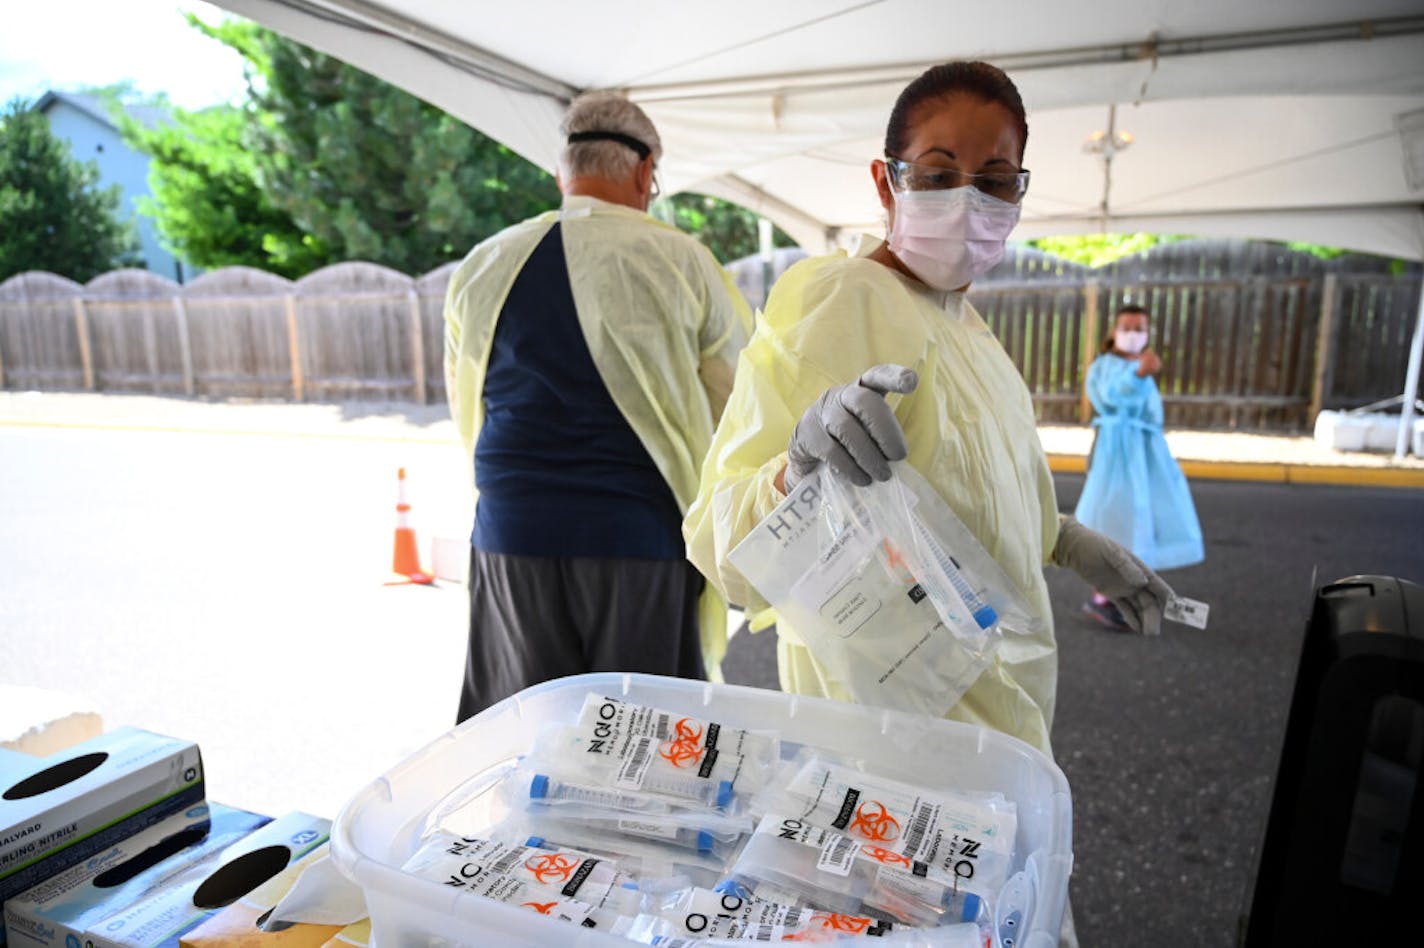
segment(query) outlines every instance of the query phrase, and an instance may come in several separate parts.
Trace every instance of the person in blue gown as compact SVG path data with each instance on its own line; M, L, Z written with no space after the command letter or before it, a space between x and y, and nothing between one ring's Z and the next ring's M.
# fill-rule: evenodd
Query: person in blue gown
M1085 484L1074 516L1083 524L1123 544L1154 570L1169 570L1202 562L1204 554L1200 525L1185 476L1171 454L1162 432L1164 407L1155 381L1163 366L1160 356L1149 347L1149 315L1141 306L1125 305L1118 311L1113 333L1103 342L1103 351L1090 366L1086 386L1095 414L1096 435ZM1082 609L1090 617L1115 631L1131 630L1114 604L1096 591Z

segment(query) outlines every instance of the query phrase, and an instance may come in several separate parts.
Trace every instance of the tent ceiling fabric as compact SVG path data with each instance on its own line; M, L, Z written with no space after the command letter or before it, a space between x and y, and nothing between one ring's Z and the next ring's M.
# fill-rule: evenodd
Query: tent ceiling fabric
M1424 156L1424 132L1400 117L1424 110L1424 12L1418 0L1105 0L1071 3L1028 0L994 7L928 0L783 0L773 3L727 0L714 6L634 1L498 3L447 0L217 0L221 5L391 81L458 116L548 169L558 150L557 123L567 97L588 88L621 88L650 113L665 141L661 175L667 190L693 189L732 198L769 216L812 251L845 232L881 226L867 165L882 152L885 122L897 92L926 66L956 58L983 58L1009 70L1029 110L1030 138L1025 163L1034 174L1017 237L1107 229L1302 240L1424 260L1424 169L1406 174L1407 149ZM1104 162L1082 148L1090 134L1106 128L1110 104L1116 104L1116 126L1135 140L1112 161L1110 204L1103 214Z

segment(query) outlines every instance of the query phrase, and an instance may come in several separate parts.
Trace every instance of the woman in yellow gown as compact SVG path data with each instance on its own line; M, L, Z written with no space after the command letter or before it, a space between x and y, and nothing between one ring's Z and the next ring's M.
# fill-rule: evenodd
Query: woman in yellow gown
M1022 164L1028 129L1021 100L1009 77L990 64L958 62L932 68L903 90L888 122L884 157L871 163L874 184L889 221L889 236L852 257L843 253L801 261L778 280L738 365L733 390L703 467L699 494L683 524L691 560L731 599L755 615L766 606L726 556L785 496L787 487L823 462L863 483L889 477L888 460L904 459L928 480L1009 576L1042 621L1034 633L1006 636L994 660L947 716L1004 731L1049 753L1058 663L1043 565L1053 563L1073 568L1118 604L1140 631L1156 633L1170 589L1121 546L1058 515L1051 477L1037 434L1032 400L1022 377L965 296L969 282L999 261L1029 181ZM784 691L850 700L847 693L810 654L792 627L777 625L779 678ZM753 628L764 628L775 618L762 611Z

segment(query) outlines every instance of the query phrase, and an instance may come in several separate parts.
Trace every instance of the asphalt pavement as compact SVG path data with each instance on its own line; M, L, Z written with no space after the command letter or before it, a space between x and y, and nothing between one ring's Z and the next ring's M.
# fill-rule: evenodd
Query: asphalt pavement
M1053 737L1055 753L1073 792L1075 865L1069 892L1083 946L1233 947L1265 817L1314 586L1357 574L1392 575L1424 585L1424 492L1409 489L1198 481L1191 485L1206 539L1206 562L1164 575L1178 593L1211 605L1207 630L1168 624L1162 636L1151 639L1106 631L1079 613L1089 590L1073 573L1050 568L1048 576L1060 649L1060 679ZM776 688L773 635L735 635L724 670L729 681ZM1056 476L1060 509L1071 513L1083 484L1080 474Z

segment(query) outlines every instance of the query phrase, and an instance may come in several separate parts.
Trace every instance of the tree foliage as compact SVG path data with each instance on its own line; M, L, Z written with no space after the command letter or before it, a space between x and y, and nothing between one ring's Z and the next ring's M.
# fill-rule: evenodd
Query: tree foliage
M758 215L742 206L703 194L685 192L660 200L652 209L653 214L692 235L710 249L716 258L724 264L759 252ZM777 227L773 229L773 247L795 246L795 242Z
M379 263L415 275L462 256L471 246L509 224L558 204L559 196L551 176L458 120L377 78L249 22L231 19L212 26L189 14L191 25L239 52L245 58L249 92L241 108L221 107L195 112L174 109L171 126L148 130L126 122L126 136L152 158L150 178L155 197L147 206L167 241L194 263L206 267L245 264L296 277L334 262L359 259Z
M119 120L127 142L151 156L149 181L152 197L140 200L140 211L154 218L163 239L175 253L196 265L210 269L233 265L253 266L296 278L328 262L321 254L306 251L305 236L289 214L274 205L259 183L255 155L245 146L246 117L242 111L226 105L198 111L173 110L171 123L148 128L125 116ZM269 245L285 248L281 256L268 252Z
M387 83L331 57L252 25L229 21L213 31L251 63L250 146L257 156L259 181L271 202L290 216L305 236L300 246L274 239L266 249L278 260L314 253L330 260L365 259L416 275L462 255L474 244L510 224L557 205L560 198L552 176L448 114Z
M14 99L0 115L0 280L28 270L46 270L82 282L115 267L139 265L137 239L131 222L118 217L121 195L118 186L98 187L99 172L93 161L81 163L72 158L68 146L51 132L48 119L24 100Z
M1104 266L1126 256L1146 251L1159 244L1188 239L1182 236L1141 233L1124 234L1114 233L1092 233L1086 234L1054 236L1034 239L1027 242L1031 246L1073 262L1092 267Z
M1129 234L1097 234L1069 235L1039 238L1027 241L1028 245L1079 264L1095 267L1107 265L1125 256L1146 251L1159 244L1191 239L1187 236L1139 233ZM1292 251L1309 254L1327 262L1353 252L1341 248L1300 241L1287 241L1282 244ZM1406 262L1391 259L1390 271L1396 275L1404 270Z

